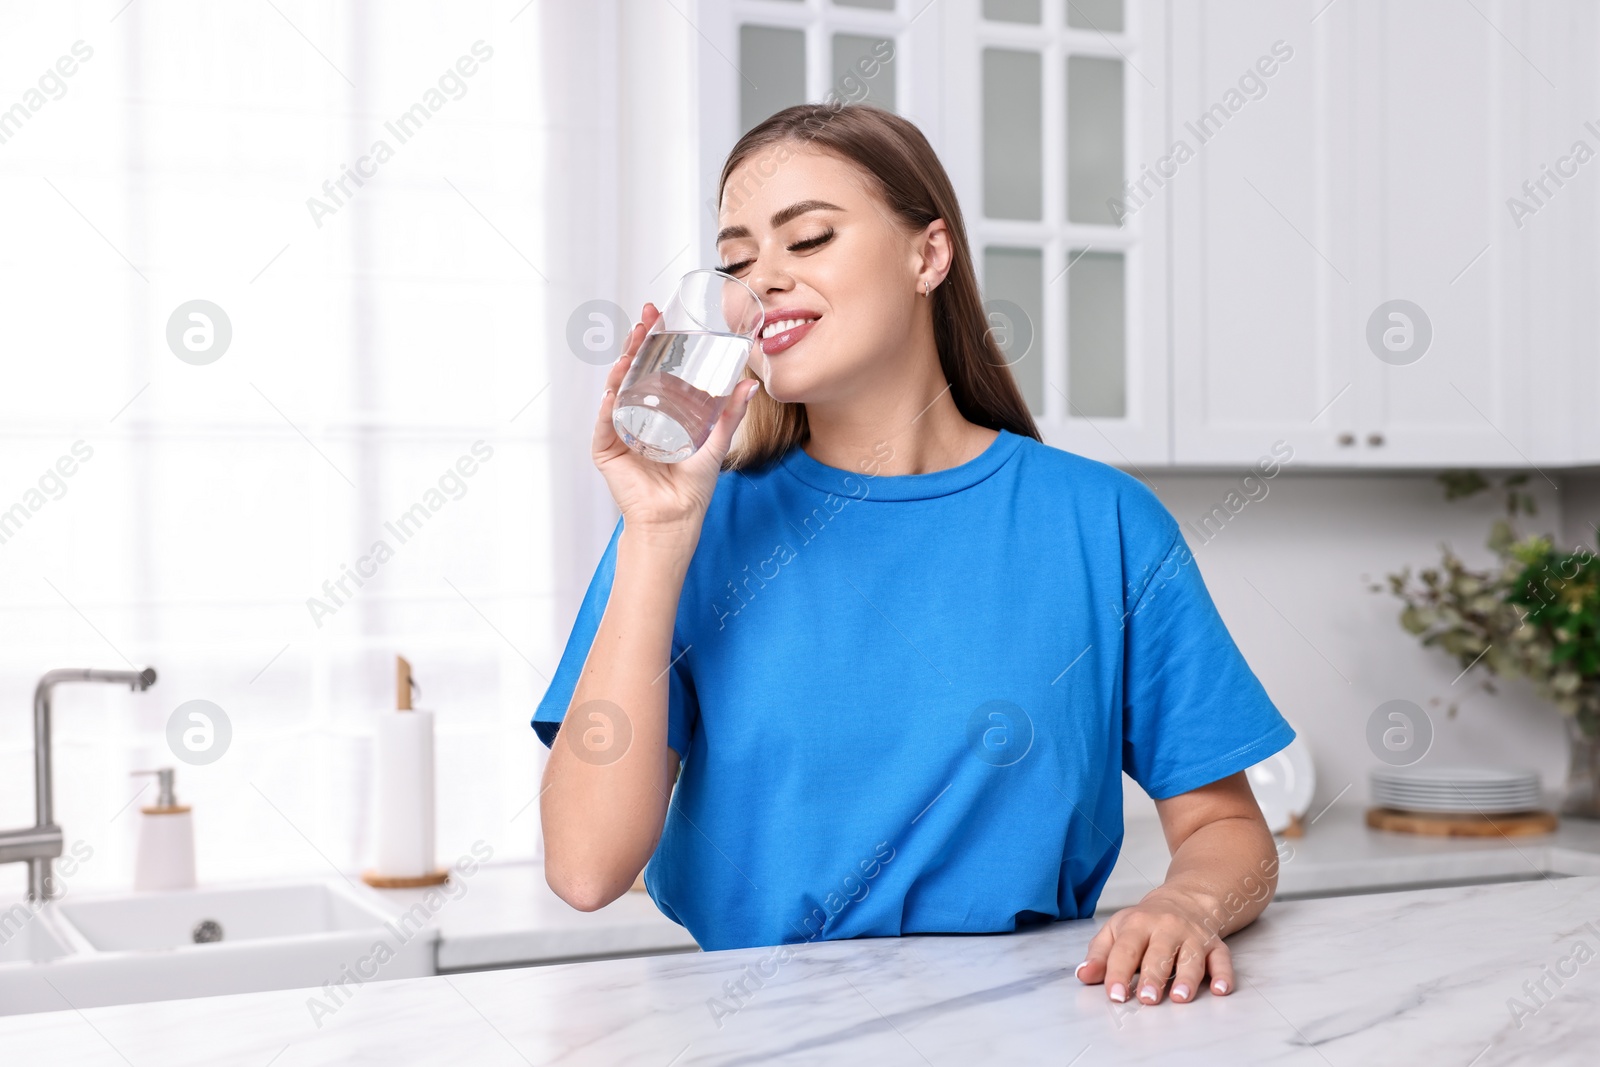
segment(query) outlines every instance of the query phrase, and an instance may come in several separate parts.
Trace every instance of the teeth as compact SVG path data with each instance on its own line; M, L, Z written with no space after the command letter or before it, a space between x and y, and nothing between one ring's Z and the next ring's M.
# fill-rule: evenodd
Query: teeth
M766 325L763 329L761 335L763 339L769 338L782 331L804 323L817 321L813 318L783 320Z

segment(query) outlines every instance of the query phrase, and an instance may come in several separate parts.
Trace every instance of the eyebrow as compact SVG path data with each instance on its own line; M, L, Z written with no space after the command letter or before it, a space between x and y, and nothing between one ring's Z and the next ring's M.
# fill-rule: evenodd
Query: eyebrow
M826 201L814 199L801 201L779 210L771 216L770 223L775 230L801 215L812 211L821 210L843 211L844 209ZM751 236L748 227L737 225L725 228L718 233L715 243L719 244L725 240Z

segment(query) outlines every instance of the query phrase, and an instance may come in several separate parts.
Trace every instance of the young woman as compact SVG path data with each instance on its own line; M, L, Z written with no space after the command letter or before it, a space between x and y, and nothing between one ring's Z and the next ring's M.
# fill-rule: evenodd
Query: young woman
M721 172L719 266L754 288L765 306L767 379L741 381L706 445L683 463L658 465L626 450L611 428L615 392L657 310L647 304L608 380L594 427L593 458L622 512L532 725L551 750L540 795L547 882L577 909L597 910L627 890L642 868L653 901L708 950L866 936L1008 932L1033 922L1090 917L1122 843L1122 771L1154 797L1172 856L1165 882L1103 924L1076 973L1122 1002L1138 974L1141 1001L1192 1001L1205 981L1220 995L1235 986L1225 936L1255 920L1276 889L1276 850L1243 772L1294 737L1229 637L1173 518L1141 483L1108 466L1044 445L986 322L958 203L941 163L914 124L872 106L801 105L777 113L738 141Z

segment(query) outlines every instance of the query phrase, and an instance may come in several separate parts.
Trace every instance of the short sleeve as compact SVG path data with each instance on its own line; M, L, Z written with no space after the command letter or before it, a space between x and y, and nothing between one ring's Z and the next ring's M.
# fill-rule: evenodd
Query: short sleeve
M608 602L614 578L618 543L624 522L619 518L582 601L555 673L537 707L531 723L539 739L548 747L553 744L568 708ZM682 758L686 755L697 708L693 684L675 630L672 654L675 661L669 669L668 714L668 745Z
M1125 618L1123 769L1154 799L1165 799L1224 778L1253 765L1285 747L1296 735L1272 702L1228 632L1202 580L1197 563L1179 531Z

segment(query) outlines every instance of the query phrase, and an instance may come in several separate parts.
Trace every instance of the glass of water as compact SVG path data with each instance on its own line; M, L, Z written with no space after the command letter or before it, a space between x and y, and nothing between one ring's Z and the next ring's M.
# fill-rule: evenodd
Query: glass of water
M652 460L673 464L689 457L704 444L754 353L761 353L758 341L765 314L759 297L748 285L731 275L715 269L697 269L685 275L645 337L617 392L613 417L614 429L627 447ZM756 356L756 373L762 372L764 354Z

